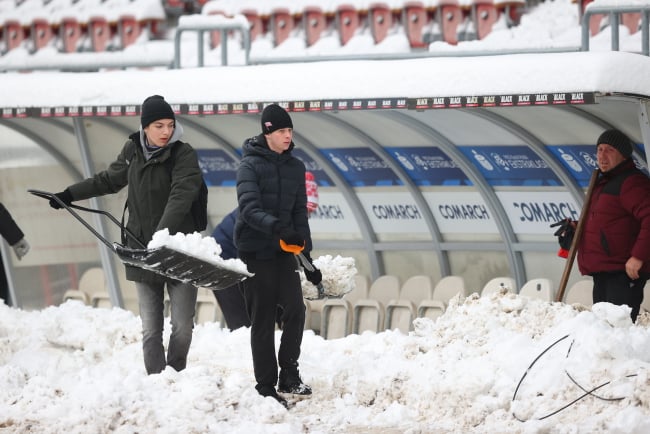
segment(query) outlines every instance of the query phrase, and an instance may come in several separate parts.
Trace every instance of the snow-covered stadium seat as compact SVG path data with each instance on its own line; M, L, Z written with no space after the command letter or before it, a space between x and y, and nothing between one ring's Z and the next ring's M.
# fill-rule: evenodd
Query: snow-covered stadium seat
M447 305L451 299L460 293L463 297L467 296L464 279L460 276L450 275L451 276L446 276L440 279L436 284L433 291L433 299L441 301Z
M399 298L400 283L399 278L394 275L382 275L375 280L370 286L368 294L368 298L359 300L355 303L353 313L353 333L358 334L366 330L378 332L383 330L385 315L385 307L389 300Z
M551 302L554 300L554 294L552 282L548 279L544 278L536 278L528 281L524 284L519 292L519 295Z
M64 53L78 52L83 34L80 22L74 17L70 16L68 17L63 17L59 27L58 37L60 42L60 51Z
M355 7L349 4L342 4L337 7L336 14L336 25L339 35L340 42L342 46L346 45L348 42L355 34L360 27L360 19L359 14Z
M402 11L402 23L411 47L414 48L422 48L426 47L424 40L424 30L429 22L429 16L422 2L418 1L408 1L404 3Z
M458 42L458 30L459 26L463 20L463 14L461 9L457 0L440 0L436 13L436 20L440 28L440 35L443 41L455 46Z
M369 22L372 36L375 44L382 42L385 39L393 25L392 13L388 4L384 3L371 3L369 6Z
M491 31L498 18L498 12L492 0L473 0L471 6L471 13L470 18L473 24L475 31L474 39L484 39Z
M102 52L106 51L113 36L108 20L104 17L99 15L94 15L89 18L88 27L88 34L90 38L92 51L95 52Z
M92 294L91 299L91 305L96 308L112 308L112 303L109 294L105 290L101 292L96 292Z
M321 317L320 335L326 339L332 339L344 337L351 333L352 329L353 313L353 308L357 301L368 298L368 280L366 276L362 275L355 275L355 288L342 299L327 299L322 306Z
M270 26L273 38L274 46L277 46L283 43L290 35L294 28L294 19L289 9L287 8L275 8L271 11L270 20Z
M433 290L432 298L428 300L423 300L418 306L417 317L426 317L434 320L444 313L450 300L457 295L467 296L464 280L461 276L456 276L452 275L441 278L436 284Z
M327 19L322 9L317 6L306 6L303 12L303 27L305 35L305 41L307 46L311 46L314 45L325 31L327 27Z
M250 41L252 42L266 32L265 21L256 9L248 7L243 8L238 12L246 17L250 25Z
M31 23L30 30L31 51L35 52L43 48L49 44L53 40L54 34L51 25L47 19L38 17L33 19Z
M402 285L398 299L391 300L387 303L386 310L386 329L392 329L397 328L404 333L408 333L413 327L412 322L418 315L417 311L418 307L423 300L428 300L432 298L433 290L433 285L431 277L427 275L417 275L411 277Z
M486 296L499 291L504 290L509 292L516 293L516 283L514 279L510 277L497 277L488 281L483 287L481 291L481 296Z
M90 301L89 295L83 291L76 289L69 289L64 292L63 298L63 302L70 300L76 300L80 301L84 304L88 305Z
M10 51L17 47L21 45L25 38L26 30L18 20L11 19L5 21L3 27L3 39L5 51Z

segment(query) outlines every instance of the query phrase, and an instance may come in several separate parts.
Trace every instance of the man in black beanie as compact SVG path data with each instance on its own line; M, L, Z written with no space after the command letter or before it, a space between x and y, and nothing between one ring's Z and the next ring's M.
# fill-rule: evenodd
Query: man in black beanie
M621 130L611 129L602 133L597 140L597 160L600 174L592 193L590 205L585 216L584 230L581 239L577 241L579 270L582 274L592 276L594 281L593 294L593 303L606 302L618 305L626 305L630 307L632 320L636 321L643 298L644 285L650 276L650 180L644 173L637 169L632 158L634 144Z
M203 180L196 153L191 145L180 140L183 130L169 104L158 94L145 99L142 105L140 130L131 134L114 161L106 169L87 179L72 185L56 195L60 201L69 205L73 201L115 193L128 186L128 220L126 226L129 231L139 237L139 241L146 246L156 232L166 228L170 234L199 232L203 230L192 214L192 204L198 196ZM148 375L159 373L169 366L178 371L185 369L192 336L197 292L197 288L190 284L130 265L126 265L126 278L135 282L143 330L142 344L145 368ZM163 314L165 286L169 295L172 328L166 355L163 344L164 312ZM127 248L142 248L133 240L127 238ZM50 205L57 210L61 208L60 203L52 198Z
M292 141L293 123L288 113L276 103L264 108L261 120L262 133L245 141L243 145L243 154L237 174L238 215L235 225L234 240L240 257L254 276L242 282L246 304L251 322L251 345L257 392L261 395L271 397L286 406L288 402L276 392L304 395L311 395L311 388L302 382L298 368L298 363L305 319L305 308L295 254L282 250L280 240L289 245L298 246L309 261L312 244L308 219L304 163L290 154L295 146ZM278 306L282 309L282 334L276 360L275 339L276 310ZM312 273L305 269L306 278L316 286L322 279L321 272L315 268Z

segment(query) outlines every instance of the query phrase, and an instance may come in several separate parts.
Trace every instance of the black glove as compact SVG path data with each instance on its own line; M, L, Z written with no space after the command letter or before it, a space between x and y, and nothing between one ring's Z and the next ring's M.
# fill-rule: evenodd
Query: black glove
M302 246L305 244L304 239L300 233L289 227L280 227L278 231L279 238L289 245L293 245Z
M54 194L60 201L69 206L72 202L74 200L71 193L67 187L64 191ZM53 197L49 202L50 206L55 209L61 209L63 208Z
M549 226L551 227L559 227L554 234L554 236L557 236L560 247L565 250L570 250L573 239L575 232L575 223L568 218L566 218Z
M322 279L322 274L320 270L316 267L315 267L311 258L308 253L303 253L303 254L313 269L313 271L308 270L303 264L303 270L307 279L311 283L316 286L321 283Z

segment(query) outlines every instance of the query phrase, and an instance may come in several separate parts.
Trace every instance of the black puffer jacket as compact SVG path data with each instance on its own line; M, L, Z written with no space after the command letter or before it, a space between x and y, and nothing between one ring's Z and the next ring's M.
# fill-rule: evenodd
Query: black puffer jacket
M172 138L172 142L158 151L147 162L140 141L140 133L133 133L125 144L117 158L108 168L94 176L68 187L75 201L118 192L128 184L128 217L127 228L146 246L156 231L167 228L170 234L180 233L190 233L198 231L191 213L191 204L197 196L202 182L202 175L195 150L188 144L175 139L176 133ZM126 279L144 282L157 282L162 278L155 273L126 265ZM136 243L129 240L128 245L133 248L139 248ZM177 124L177 130L182 131Z
M237 174L237 191L239 212L235 227L235 240L240 256L253 255L259 259L271 258L283 253L279 245L279 237L273 232L281 226L291 227L302 235L306 241L305 252L311 252L311 238L306 205L305 166L301 161L291 155L293 142L288 150L280 154L269 149L264 134L245 140L243 147L243 154Z

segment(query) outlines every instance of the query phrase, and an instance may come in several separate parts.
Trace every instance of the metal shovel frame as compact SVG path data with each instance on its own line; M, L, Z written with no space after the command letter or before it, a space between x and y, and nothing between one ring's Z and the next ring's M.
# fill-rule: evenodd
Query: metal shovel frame
M312 272L316 269L309 261L302 252L304 250L304 246L300 246L296 245L288 244L282 240L280 240L280 246L283 251L289 252L294 254L301 265L308 271ZM317 298L304 297L308 300L318 300L326 298L342 298L342 296L334 296L327 294L323 285L321 281L319 284L315 285L317 289Z
M110 213L103 211L72 204L68 205L52 193L44 191L31 189L27 191L36 196L50 200L54 200L71 214L112 251L118 256L123 263L158 273L164 276L213 290L226 289L253 275L249 273L244 273L209 262L180 251L164 246L149 250L141 241ZM124 234L140 246L140 249L133 249L114 242L112 243L105 238L77 213L75 209L103 215L107 217L122 230Z

